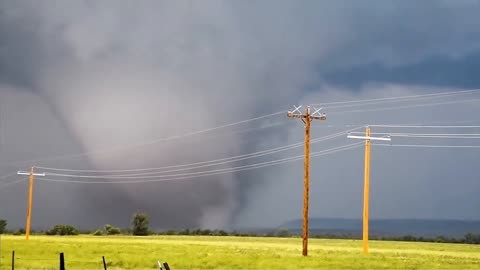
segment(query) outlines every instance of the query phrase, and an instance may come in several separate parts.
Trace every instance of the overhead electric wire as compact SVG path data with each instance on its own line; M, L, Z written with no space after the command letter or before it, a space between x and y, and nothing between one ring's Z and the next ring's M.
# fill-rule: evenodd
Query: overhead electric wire
M392 133L378 132L374 132L376 133L371 133L371 135L387 135L391 137L399 137L420 138L435 138L456 139L480 139L480 134L468 133L453 133L443 134L437 133L439 134L432 133L428 134L418 133ZM358 132L351 132L351 134L362 134L364 133Z
M216 130L266 118L285 113L284 111L277 112L252 118L235 122L214 127L196 131L189 132L184 134L161 138L135 144L114 147L110 149L88 151L83 153L62 155L15 162L8 165L16 165L28 163L35 163L45 161L81 157L95 154L96 155L100 155L126 149L133 148L174 140L191 136L205 133ZM325 105L348 104L357 104L362 107L362 103L366 103L374 101L386 101L390 102L390 100L415 99L413 98L421 99L429 97L459 95L480 92L480 89L473 89L471 90L456 91L428 94L404 96L358 100L357 100L323 103L313 105ZM464 102L477 101L472 99L465 101L457 101L432 104L421 104L396 107L371 109L333 112L328 113L330 114L348 113L357 112L378 111L399 109L406 108L420 107Z
M84 175L70 174L50 173L46 172L46 175L51 176L71 177L74 178L81 178L98 179L96 178L105 179L132 179L143 178L141 179L150 178L155 178L172 177L181 176L194 175L213 172L228 170L246 167L253 166L259 164L269 163L273 161L266 161L268 162L258 163L228 168L210 170L197 172L193 172L173 174L167 175L163 174L157 175L142 175L138 174L124 175ZM303 155L293 157L298 158L303 157ZM276 160L274 161L279 161L284 159ZM149 174L156 173L153 172Z
M200 175L190 176L182 176L163 179L159 177L156 179L132 180L122 181L93 181L71 180L58 179L46 178L38 178L39 181L53 182L70 183L95 184L130 184L141 183L158 182L178 180L185 179L190 179L196 177L201 177L243 171L261 168L265 167L272 166L304 159L303 158L303 155L294 157L271 161L233 168L228 168L231 170L218 171L204 174ZM315 157L322 156L352 149L360 146L364 143L361 142L352 144L311 153L311 157Z
M441 136L423 135L391 135L391 137L399 137L418 138L435 138L452 139L480 139L480 136Z
M395 103L405 102L416 101L420 101L434 99L441 99L449 97L457 96L459 94L454 92L454 93L441 94L433 96L415 97L403 98L400 100L375 101L371 101L359 104L350 104L342 105L326 106L321 109L335 109L340 108L355 107L371 105Z
M379 127L398 128L480 128L480 126L476 125L461 125L463 126L455 125L368 125L371 127Z
M480 136L480 133L399 133L377 132L372 132L371 135L393 135L397 136L406 135L430 135L435 136L433 135L446 136L456 136L454 135L463 136L470 136L468 135L475 136ZM362 132L351 132L349 133L356 134L365 134Z
M253 168L259 168L283 163L303 159L303 154L302 156L298 156L271 161L254 164L232 168L217 170L215 172L209 171L203 174L195 176L204 176L209 175L216 174L220 172L231 172L242 171L246 169ZM313 157L336 152L349 149L354 148L361 145L363 143L353 143L355 144L346 145L312 153ZM179 176L177 176L181 178L186 178L183 175ZM98 181L87 181L89 182L98 183ZM118 181L122 183L127 181ZM112 182L111 180L107 182ZM174 178L177 179L177 177ZM144 178L139 178L142 179Z
M410 122L395 124L373 123L362 124L362 126L367 127L377 127L381 128L385 126L386 127L391 127L389 126L398 127L411 127L409 126L418 127L443 127L445 126L455 128L460 127L458 128L465 127L479 127L480 129L480 126L472 125L465 125L463 124L470 123L479 123L480 119L476 119L474 120L450 120L444 121L446 120L438 121L430 121L426 122L424 121Z
M0 190L1 191L3 187L12 185L18 183L28 180L27 178L23 178L15 181L3 183L0 184Z
M419 95L403 97L395 97L358 101L329 103L330 104L343 104L362 103L374 101L380 101L405 99L418 98L424 98L428 96L435 97L447 96L462 93L472 93L480 90L470 90L447 93L442 93L423 95ZM378 111L405 108L420 107L450 104L477 101L480 99L472 99L468 100L452 101L445 102L421 104L410 105L385 108L380 108L338 112L331 112L334 113L361 112L370 111ZM409 134L398 135L401 136L407 136L414 137L412 136L422 137L433 136L436 138L462 138L466 137L471 138L476 138L471 135L466 136L452 135L449 136L433 134L435 135L425 135L419 134L415 135ZM261 117L254 118L221 126L204 130L201 132L207 132L215 129L234 125L254 120L279 114L284 112L276 113ZM217 170L171 175L164 175L161 177L170 177L190 175L220 171L231 169L231 168ZM107 176L87 176L54 174L50 173L50 175L77 177L85 177L89 178L96 177L105 179ZM200 132L194 132L187 134L165 138L165 140L173 139L190 135L194 135L200 133ZM139 175L129 175L127 176L118 175L110 177L123 178L134 178ZM259 155L264 155L267 153L273 153L280 150L271 150L265 153L265 152ZM280 149L289 149L289 146ZM127 171L125 170L115 170L118 171ZM157 176L148 176L151 177L159 177ZM429 145L428 148L434 145ZM325 106L328 103L324 103ZM361 104L357 105L361 107ZM392 102L388 101L385 103Z
M450 104L461 103L480 101L480 99L470 99L468 100L453 101L434 103L429 103L410 105L399 106L395 107L381 108L358 110L344 111L334 112L328 113L331 114L350 113L355 112L360 113L364 112L379 111L383 111L401 109L408 108L421 107L434 106ZM70 156L58 156L60 157L55 157L49 160L55 160L61 158L67 158ZM94 152L86 152L86 153L75 155L77 156L82 155L88 155ZM35 162L44 160L48 160L46 159L38 159L36 160L32 160L29 162ZM370 125L373 126L381 126L379 125ZM116 150L111 150L114 151Z
M87 156L89 155L84 155L85 153L82 154L77 154L57 155L53 156L34 159L28 160L18 161L14 161L10 163L6 164L0 164L0 168L2 166L18 166L27 163L33 163L57 160L60 159L65 158L65 159L69 158L73 158ZM292 123L289 121L282 121L284 122L279 122L275 123L267 124L260 127L255 127L244 129L236 130L212 136L207 137L207 139L216 138L223 136L226 136L234 134L245 133L262 129L266 129L268 128L275 127L287 124L288 123ZM101 155L102 153L98 154Z
M369 112L384 111L402 109L411 108L426 107L442 105L453 104L462 103L475 102L480 101L480 99L469 99L467 100L449 101L434 103L427 103L410 105L406 105L393 107L379 108L365 109L357 110L343 111L333 112L329 112L329 115L335 114L350 113L358 113Z
M288 150L298 147L303 146L304 142L301 142L292 144L251 153L239 155L231 157L217 159L186 164L174 165L160 167L150 168L129 169L117 170L80 170L76 169L60 168L45 167L39 166L35 168L51 171L64 171L73 172L96 173L104 173L127 172L155 171L174 168L183 168L179 169L161 172L170 172L194 169L204 167L214 166L237 161L253 158ZM351 129L314 139L310 140L312 144L335 138L346 134L359 128ZM160 173L158 172L151 172L154 173Z
M367 99L359 100L341 101L337 102L321 103L312 104L312 105L317 106L321 106L339 104L360 103L364 102L379 101L389 100L402 99L420 98L424 97L435 96L443 95L458 94L458 95L471 93L480 92L480 89L470 89L472 90L468 90L454 91L437 93L427 94L415 95L403 96L391 97L381 98Z
M154 139L149 141L125 146L119 146L106 150L90 151L82 153L74 154L69 154L60 156L56 156L49 158L45 158L33 160L25 161L19 161L22 162L37 162L41 160L53 160L65 158L70 158L74 157L87 156L93 154L102 154L108 152L121 151L119 150L138 147L174 140L195 135L209 132L211 131L220 129L249 122L273 116L286 112L282 111L248 119L235 122L214 127L196 131L186 133L179 135L175 135L163 138Z
M374 143L371 145L382 146L401 147L409 147L428 148L480 148L480 145L441 145L421 144L388 144Z
M278 122L261 126L262 127L256 127L244 129L235 130L230 132L226 132L218 135L208 136L207 139L212 139L217 138L222 136L226 136L234 134L245 133L262 129L268 129L266 128L276 127L288 124L288 123L292 124L292 121L284 121L282 122ZM35 159L19 161L14 161L8 164L0 164L0 167L5 166L19 166L26 163L35 163L44 161L51 161L56 160L62 158L76 158L69 155L65 156L63 155L61 156L54 156ZM322 125L321 128L330 128L347 127L345 128L354 127L361 127L366 126L363 124L348 124L344 125Z

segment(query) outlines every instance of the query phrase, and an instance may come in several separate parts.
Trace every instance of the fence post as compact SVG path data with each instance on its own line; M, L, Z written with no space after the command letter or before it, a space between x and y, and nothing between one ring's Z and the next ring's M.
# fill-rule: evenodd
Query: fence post
M106 261L104 256L102 256L103 263L104 269L104 270L108 270L107 269Z
M11 264L12 270L14 270L15 266L15 252L16 251L12 250L12 263Z
M65 270L65 264L64 257L64 253L62 253L64 252L60 253L60 270Z

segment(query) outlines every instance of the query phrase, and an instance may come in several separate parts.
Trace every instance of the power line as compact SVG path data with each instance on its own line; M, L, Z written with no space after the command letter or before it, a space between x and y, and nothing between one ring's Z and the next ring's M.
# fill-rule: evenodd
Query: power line
M34 163L45 161L51 161L60 159L64 158L65 159L69 158L71 159L84 157L89 155L87 151L84 153L75 154L57 155L53 156L34 159L29 160L17 161L12 162L8 164L0 164L0 166L19 166L23 164ZM282 121L284 122L279 122L265 125L258 127L244 129L223 133L218 135L212 136L207 137L207 139L211 139L234 134L245 133L262 129L265 129L279 126L284 125L288 123L287 121ZM98 155L102 155L102 153L95 153Z
M269 161L246 165L228 168L211 170L196 172L183 173L166 175L159 175L137 176L110 176L82 175L66 174L50 173L46 173L46 175L51 176L56 176L77 178L102 179L141 179L158 178L162 178L184 176L191 176L204 174L206 173L217 172L233 170L245 168L261 165L273 163L280 162L287 160L298 159L304 156L302 155L297 156ZM342 146L329 149L317 152L312 153L312 155L330 151L351 146L355 145L357 144L349 144L351 145Z
M450 101L434 103L429 103L410 105L399 106L393 107L381 108L367 109L357 110L343 111L333 112L329 112L329 114L333 114L352 113L358 113L369 112L382 111L411 108L424 107L443 105L460 103L464 103L480 101L480 99L470 99L468 100Z
M89 151L83 153L62 155L36 159L15 162L6 165L18 165L28 163L35 163L43 161L51 161L60 159L64 159L82 157L95 154L96 155L100 155L122 150L144 146L174 140L191 136L201 134L220 129L254 121L285 113L282 111L256 117L214 127L187 133L180 135L176 135L164 138L155 139L145 142L123 146L120 146L109 149ZM345 101L316 104L319 105L351 104L358 103L360 107L362 103L376 101L380 101L421 98L465 94L479 92L480 89L471 89L473 90L455 91L421 95L401 96L397 97L381 98L358 100ZM476 98L464 101L454 101L432 104L422 104L385 108L370 109L332 112L333 114L348 113L359 112L357 113L372 111L380 111L427 106L432 106L457 103L466 102L477 101Z
M455 93L451 93L447 94L443 94L435 96L417 97L415 97L405 98L401 100L397 100L377 101L373 101L357 104L352 104L340 105L322 107L325 109L342 108L351 107L356 107L369 105L384 104L394 103L403 102L416 101L430 99L439 99L449 97L457 96L459 94ZM318 106L318 104L315 105Z
M302 146L304 142L300 142L294 144L273 148L256 152L230 157L192 163L187 164L175 165L152 168L129 169L119 170L84 170L61 168L55 168L38 166L37 168L45 170L56 171L62 171L92 173L104 173L127 172L155 171L159 170L175 168L184 168L182 169L167 171L168 172L179 171L218 165L230 162L232 162L258 157L283 151ZM316 143L335 138L343 135L358 128L351 129L329 135L318 138L312 140L312 143ZM198 167L191 167L196 166Z
M429 134L415 133L372 133L370 134L377 135L387 135L393 137L399 137L420 138L435 138L456 139L478 139L480 138L480 134L467 133L459 134L454 133L444 134L437 134L433 133ZM359 134L359 132L352 132L352 134Z
M23 178L12 182L10 182L0 184L0 188L4 188L3 187L12 185L18 183L28 180L28 179Z
M435 138L452 139L480 139L480 136L441 136L423 135L390 135L393 137L399 137L418 138Z
M437 145L417 144L383 144L377 143L373 145L382 146L402 147L410 147L429 148L480 148L480 145Z
M468 135L475 136L480 136L480 133L393 133L379 132L371 133L371 134L380 135L390 135L394 136L407 135L429 135L433 136L437 135L442 136L456 136L454 135L463 136L470 136ZM350 132L353 134L362 134L364 133L358 132Z
M233 158L225 158L226 160L219 162L211 163L211 161L206 161L207 164L177 169L168 170L164 171L158 171L156 170L147 172L130 174L122 175L101 175L95 178L114 177L118 177L141 176L154 174L174 172L191 170L200 168L217 166L220 165L250 159L272 154L293 149L302 146L302 143L283 148L272 151L266 151L255 155L249 154L245 155L244 157L232 159ZM338 135L327 138L328 139L341 136L347 133L343 133ZM315 143L326 140L326 139L320 140L313 142ZM144 169L133 169L136 171L140 170L144 171ZM51 175L57 175L54 173L48 173Z
M125 146L120 146L110 149L106 150L90 151L82 153L76 154L69 154L60 156L56 156L49 158L45 158L33 160L25 161L21 161L22 163L31 162L37 162L43 160L54 160L66 158L71 158L85 156L93 154L103 154L111 152L120 151L124 149L134 148L154 144L161 142L165 142L178 139L195 135L201 134L220 129L241 124L266 118L284 113L283 110L282 112L278 112L260 116L227 124L201 130L186 133L179 135L175 135L168 137L155 139L148 141Z
M421 107L433 106L451 104L469 102L480 101L480 99L471 99L469 100L454 101L435 103L428 103L412 105L399 106L395 107L383 108L370 109L358 110L345 111L333 112L329 114L351 113L356 112L358 113L374 111L382 111L400 109L408 108ZM104 154L104 153L118 150L120 149L111 149L111 151L93 151L77 154L58 156L47 158L36 159L32 160L22 161L12 164L13 165L43 161L54 160L65 158L71 158L90 155L91 154ZM385 127L388 125L369 125L372 126L378 126L376 127L385 126ZM128 147L126 148L137 147L133 145L124 147L122 148ZM144 143L140 145L146 145L149 143ZM473 125L469 127L474 127Z
M370 125L368 126L375 127L380 127L399 128L480 128L480 126L476 125L465 125L461 126L457 125L449 125L451 126L443 125Z
M62 155L58 156L58 155L53 156L21 161L14 161L8 164L0 164L0 167L5 166L19 166L25 164L29 164L36 163L44 161L48 162L49 161L57 160L63 158L68 159L66 158L71 158L71 159L79 157L84 157L88 155L76 154L68 154L66 155ZM286 125L290 121L282 121L284 122L279 122L266 125L259 127L250 128L237 130L235 131L223 133L218 135L212 136L207 137L207 139L217 138L221 136L226 136L234 134L245 133L253 131ZM353 127L362 127L366 124L354 124L356 125L348 124L345 125L326 125L323 127L331 128L348 127L346 128ZM39 166L36 167L40 168Z
M462 124L471 123L476 123L480 122L479 118L474 120L460 120L462 121L457 120L447 121L443 120L441 121L415 122L411 122L395 124L385 124L368 123L364 124L361 126L378 127L385 127L383 126L390 127L390 126L397 127L412 127L410 126L419 127L428 127L432 126L437 127L451 126L452 128L461 127L476 127L478 126L470 125L464 125Z
M291 158L276 162L266 163L262 165L251 166L251 167L233 170L228 171L216 172L201 175L191 176L183 176L171 178L163 179L134 180L120 181L92 181L72 180L68 180L45 178L39 178L38 181L69 183L95 184L130 184L141 183L158 182L178 180L185 179L189 179L197 177L209 176L221 174L230 173L249 170L272 166L295 161L302 160L304 156L300 156ZM312 153L310 157L317 157L335 153L348 150L359 147L362 143L354 143L356 144L347 145L342 148L330 149L322 151Z
M338 102L322 103L313 104L311 105L317 106L321 106L339 104L357 103L375 101L393 100L398 99L406 99L417 98L433 96L445 95L454 94L462 94L480 92L480 89L472 89L470 90L456 91L427 94L418 95L402 96L392 97L382 98L366 99L360 100L342 101Z

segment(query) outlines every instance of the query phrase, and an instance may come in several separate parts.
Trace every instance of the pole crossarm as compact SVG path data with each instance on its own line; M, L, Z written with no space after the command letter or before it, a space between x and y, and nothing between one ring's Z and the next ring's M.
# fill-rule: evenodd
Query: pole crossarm
M350 134L346 137L348 138L359 139L370 140L387 141L391 141L391 138L389 137L378 137L364 136L350 135Z
M294 114L290 112L289 111L287 115L288 117L297 118L305 119L307 118L319 120L327 120L326 115L320 115L316 116L312 115L308 115L308 116L304 114Z
M293 114L292 112L288 112L287 115L288 117L297 118L306 118L306 116L302 114Z
M29 177L30 173L31 172L25 171L19 171L18 170L17 175L28 175ZM46 176L46 174L44 173L33 173L33 176Z
M304 113L301 113L299 109L303 106L294 106L294 111L287 111L287 116L293 118L299 118L304 122L305 126L305 144L304 149L305 153L304 164L304 194L303 198L304 203L303 208L303 215L302 238L302 243L303 247L302 252L303 257L308 255L308 236L309 232L308 225L309 194L309 175L310 141L310 128L312 120L326 120L326 116L324 113L320 113L321 108L315 110L312 114L309 106L306 107Z
M311 116L312 119L321 120L326 120L326 116L324 115L322 116Z

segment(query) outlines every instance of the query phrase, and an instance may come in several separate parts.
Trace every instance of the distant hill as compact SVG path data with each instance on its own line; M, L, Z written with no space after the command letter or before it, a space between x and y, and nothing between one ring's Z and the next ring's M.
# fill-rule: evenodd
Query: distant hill
M370 221L370 235L379 237L384 236L397 236L410 235L428 237L433 237L441 235L451 237L462 237L467 233L471 233L480 234L480 221L456 220L440 220L418 219L375 219ZM358 219L326 218L313 218L309 220L310 234L312 235L319 234L348 235L360 237L362 232L362 220ZM275 229L288 229L291 233L300 234L302 227L302 219L286 222Z

